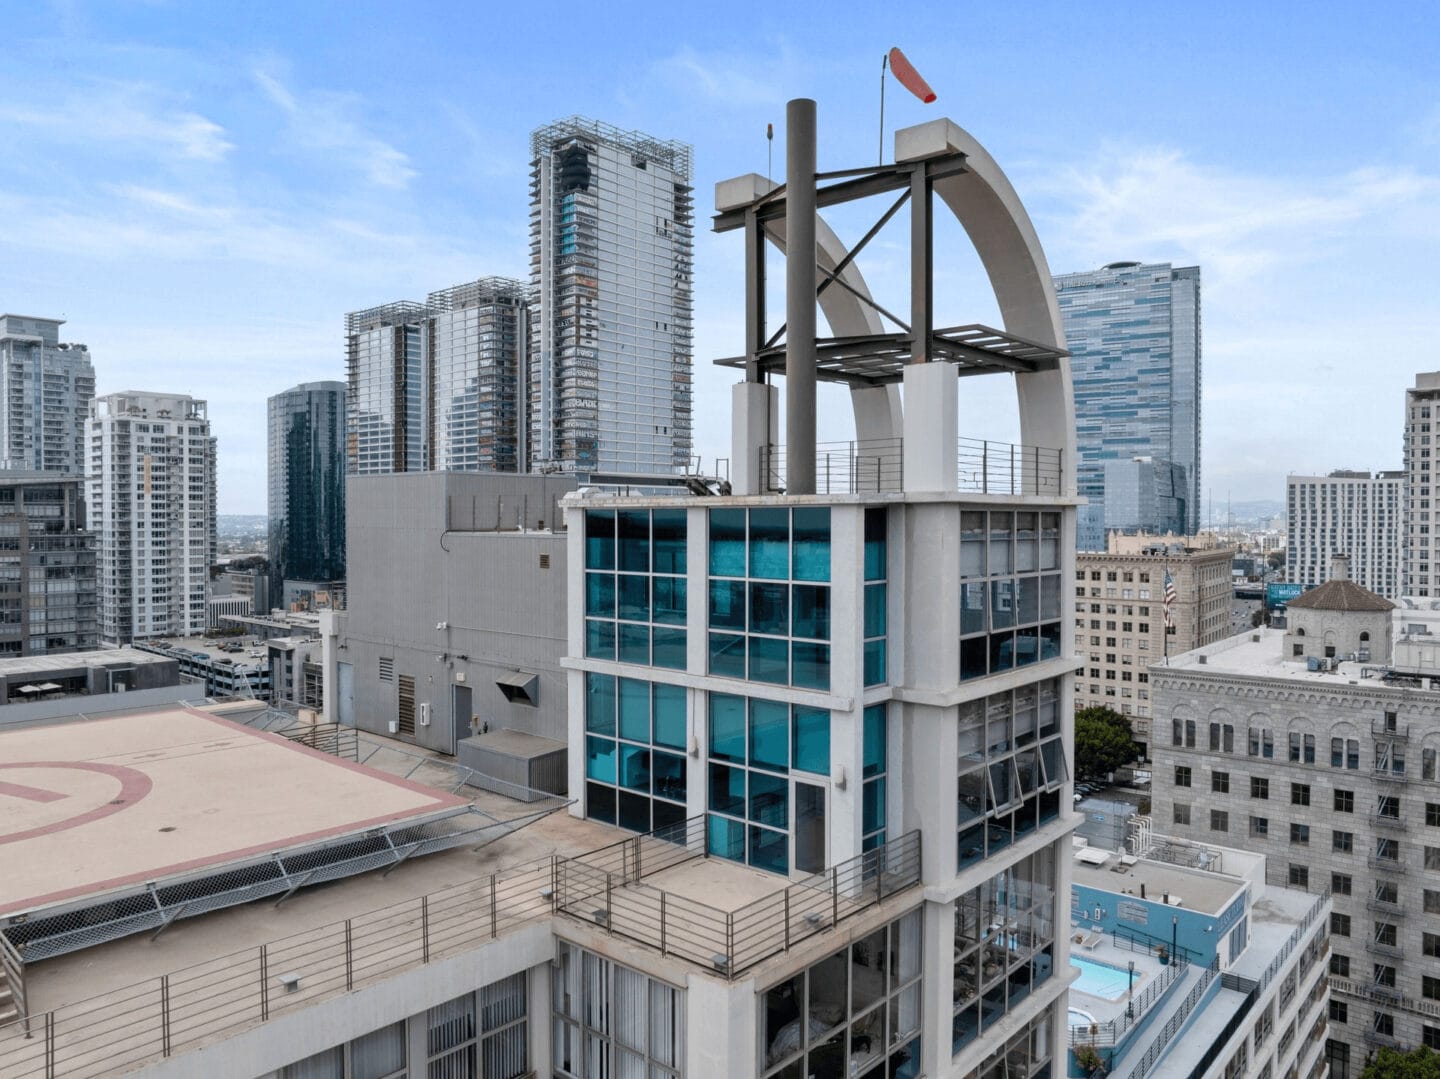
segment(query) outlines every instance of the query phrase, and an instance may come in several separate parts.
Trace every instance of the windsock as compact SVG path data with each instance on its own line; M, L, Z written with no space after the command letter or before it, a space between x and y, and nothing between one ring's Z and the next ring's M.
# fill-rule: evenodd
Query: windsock
M898 81L924 103L933 103L936 99L936 95L925 80L920 75L897 46L889 51L889 65Z

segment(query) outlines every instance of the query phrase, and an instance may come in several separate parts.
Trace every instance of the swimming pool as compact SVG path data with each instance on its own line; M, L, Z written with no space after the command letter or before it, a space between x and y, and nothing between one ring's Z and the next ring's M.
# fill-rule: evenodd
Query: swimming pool
M1129 974L1127 969L1121 969L1092 960L1072 956L1069 963L1082 973L1071 985L1072 990L1108 1000L1118 1000L1123 997L1129 984ZM1143 979L1143 972L1137 970L1135 980L1137 988Z

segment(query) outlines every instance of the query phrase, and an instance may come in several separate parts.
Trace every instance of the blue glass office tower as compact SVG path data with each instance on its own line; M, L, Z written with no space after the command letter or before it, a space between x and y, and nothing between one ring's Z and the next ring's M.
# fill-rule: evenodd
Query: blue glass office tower
M1147 457L1184 468L1185 531L1193 534L1199 527L1200 493L1200 401L1201 367L1200 272L1198 267L1173 268L1169 263L1115 262L1095 271L1056 276L1054 283L1071 358L1079 460L1078 490L1090 503L1079 511L1078 548L1103 551L1106 527L1123 527L1107 519L1105 500L1105 462ZM1147 530L1163 531L1167 522L1144 523Z

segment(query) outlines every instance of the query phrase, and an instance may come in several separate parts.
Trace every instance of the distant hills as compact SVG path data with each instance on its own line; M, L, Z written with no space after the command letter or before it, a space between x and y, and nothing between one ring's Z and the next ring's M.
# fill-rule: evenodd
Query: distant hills
M262 537L267 533L268 515L217 514L217 537L223 539L239 539L257 537Z

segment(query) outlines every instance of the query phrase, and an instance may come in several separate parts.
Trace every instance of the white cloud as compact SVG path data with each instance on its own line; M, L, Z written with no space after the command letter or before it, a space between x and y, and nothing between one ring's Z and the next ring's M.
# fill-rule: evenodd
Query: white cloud
M794 82L803 65L799 55L782 43L763 55L716 52L703 53L687 46L656 62L653 69L659 79L685 94L687 99L701 98L711 103L724 103L729 110L756 105L772 106L785 98L784 87Z
M31 128L30 137L61 143L93 143L118 144L149 153L158 149L178 158L208 162L220 161L234 148L223 127L199 113L162 106L159 92L141 83L99 83L46 102L26 102L16 98L0 102L0 122Z
M338 152L344 164L357 166L375 185L396 189L405 189L417 174L407 154L367 131L351 117L355 102L348 96L319 92L306 96L297 95L274 74L264 69L256 69L252 74L265 96L287 116L291 138L305 151L317 151L326 158Z

